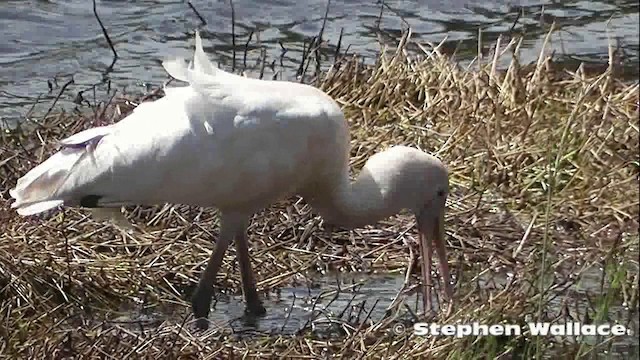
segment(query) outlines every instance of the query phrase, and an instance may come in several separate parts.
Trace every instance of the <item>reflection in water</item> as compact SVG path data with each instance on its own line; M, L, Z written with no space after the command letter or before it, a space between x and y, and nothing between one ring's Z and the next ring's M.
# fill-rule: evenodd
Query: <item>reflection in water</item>
M66 100L73 100L76 94L107 77L115 88L125 88L129 92L143 92L146 84L160 85L167 77L159 63L163 58L177 55L190 56L194 30L201 22L185 2L144 1L130 2L100 0L98 11L118 51L119 58L112 72L104 74L113 57L93 15L91 2L78 0L63 1L4 1L0 9L0 19L4 25L0 31L0 117L15 121L23 116L39 94L46 107L55 96L56 86L50 94L46 81L74 74L75 83L66 95ZM632 76L637 76L636 62L638 57L638 7L635 1L591 1L543 2L527 0L519 1L517 6L510 1L483 2L467 0L390 1L352 0L332 3L323 36L325 58L330 63L342 30L342 49L372 57L379 52L378 39L385 41L397 37L408 25L412 28L414 40L438 43L447 37L445 48L461 59L470 59L477 55L478 28L482 28L482 39L486 52L500 35L526 34L522 56L526 62L536 57L549 23L555 21L561 31L552 46L558 56L577 61L606 62L609 39L606 31L608 19L611 37L633 66L628 67ZM266 51L265 77L293 78L301 60L304 41L318 34L322 26L326 2L282 0L259 1L235 0L236 60L239 68L244 68L246 48L246 70L254 76L260 72L263 46ZM220 63L229 67L232 62L231 10L227 2L192 1L207 22L203 32L206 50Z

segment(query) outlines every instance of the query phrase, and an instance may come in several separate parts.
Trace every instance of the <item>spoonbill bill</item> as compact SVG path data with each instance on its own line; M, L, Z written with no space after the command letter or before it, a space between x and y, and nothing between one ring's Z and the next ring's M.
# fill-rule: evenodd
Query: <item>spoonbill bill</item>
M15 200L11 205L21 215L31 215L62 206L111 209L127 205L182 204L218 208L220 212L220 232L215 247L192 298L192 309L199 326L206 327L216 276L229 245L234 239L248 313L262 315L265 310L257 293L248 250L247 228L251 215L276 201L296 194L300 195L331 225L352 228L372 224L406 209L415 214L419 235L425 306L430 307L431 289L432 241L435 245L447 299L453 299L443 234L445 204L449 189L447 169L438 158L411 147L394 146L369 158L353 183L349 177L350 134L347 123L339 105L319 88L293 82L252 79L226 72L214 66L204 52L200 36L196 31L194 59L189 65L182 59L165 60L162 65L172 77L188 83L188 86L166 88L164 98L140 104L132 113L117 123L82 131L60 141L61 149L18 180L10 194Z

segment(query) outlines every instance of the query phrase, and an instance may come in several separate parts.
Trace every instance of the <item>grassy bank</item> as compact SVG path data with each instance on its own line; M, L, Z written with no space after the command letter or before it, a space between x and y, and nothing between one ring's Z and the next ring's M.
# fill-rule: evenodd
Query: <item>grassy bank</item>
M450 168L452 189L445 221L452 273L456 275L457 310L447 318L437 313L427 320L442 323L523 324L528 321L619 323L632 327L638 315L638 191L639 162L638 85L618 81L613 65L598 74L560 70L542 48L539 62L522 67L517 60L518 40L502 45L494 55L464 67L431 46L414 44L405 37L396 49L385 52L373 66L365 66L358 57L343 58L318 80L318 85L341 103L352 128L352 170L357 171L371 154L396 143L415 146L437 154ZM182 357L186 358L289 357L407 358L414 355L436 358L513 358L561 354L569 358L616 353L638 354L638 348L630 338L536 338L527 333L510 337L424 337L393 333L393 325L417 322L412 307L401 302L384 317L373 321L366 315L376 311L374 298L361 305L363 314L356 318L323 312L324 301L310 304L317 319L330 318L333 328L318 330L311 321L294 333L237 333L223 323L206 332L195 331L188 315L188 299L213 247L218 222L215 210L182 206L132 207L125 210L135 228L130 231L93 220L85 210L69 209L37 219L20 217L9 208L8 191L25 172L57 149L55 140L96 125L118 121L141 101L117 96L88 115L61 112L3 134L0 143L0 337L0 354L25 358L62 357ZM256 215L249 230L259 291L271 293L293 282L313 276L315 269L404 273L417 250L412 218L403 214L371 228L326 234L312 210L298 199L282 202ZM241 286L233 249L229 250L220 273L218 289L238 293ZM163 313L152 322L140 318L116 322L120 310ZM407 286L416 284L421 269L413 265ZM503 58L511 58L508 69L498 70L495 65Z

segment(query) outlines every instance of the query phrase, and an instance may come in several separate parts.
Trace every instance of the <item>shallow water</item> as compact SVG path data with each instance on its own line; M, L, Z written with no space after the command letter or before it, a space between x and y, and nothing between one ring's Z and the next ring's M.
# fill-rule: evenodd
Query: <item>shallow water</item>
M404 275L388 274L332 273L324 275L318 274L312 278L312 284L284 286L266 295L262 294L263 303L267 311L266 315L257 319L249 319L244 315L245 303L241 294L231 295L224 293L235 289L217 289L209 318L212 329L233 329L234 333L241 333L245 331L264 333L293 334L309 326L313 329L323 332L328 329L330 320L363 320L370 311L369 320L380 321L398 293L403 287ZM122 315L115 318L115 321L136 322L140 321L150 326L157 325L165 319L174 322L180 322L182 318L189 317L191 313L188 307L161 306L151 311L144 311L134 308L122 309ZM409 286L411 290L399 298L413 310L418 313L418 296L412 282Z
M352 332L362 321L377 323L388 315L399 314L394 323L403 324L403 331L409 333L413 315L422 313L422 300L416 278L412 278L408 285L409 291L400 294L400 312L386 312L398 294L403 288L404 274L331 273L309 277L313 285L285 286L262 299L267 312L266 316L256 319L248 319L244 314L245 304L242 296L222 294L218 291L209 318L211 331L232 331L234 336L250 338L257 335L293 335L303 330L312 332L317 338L332 338L344 335L344 326ZM564 324L568 322L590 323L594 319L598 304L593 304L594 295L601 293L602 269L594 266L583 271L576 282L567 288L562 288L543 310L547 316L559 316L553 324ZM181 323L191 318L190 307L156 307L143 313L134 309L123 309L121 317L116 317L113 321L127 324L134 331L144 328L154 328L166 321L170 323ZM608 313L609 318L600 322L623 324L635 334L639 331L638 311L625 306L610 306ZM490 290L495 294L502 291L514 274L508 271L494 272L482 271L476 279L481 289ZM612 341L611 353L601 348L599 354L625 359L630 357L629 350L636 354L638 350L636 335L615 337ZM570 336L559 336L554 340L560 342L596 345L596 337L590 336L578 338ZM535 320L531 318L518 319L520 324ZM432 300L437 305L437 289ZM577 278L577 274L564 274ZM195 329L193 323L186 325Z
M61 98L68 109L74 106L70 103L79 91L91 90L92 85L108 78L114 88L127 87L129 92L143 92L148 85L159 85L168 78L159 64L164 57L190 54L194 29L200 25L198 18L184 1L135 1L109 0L97 1L97 10L120 56L111 71L107 70L112 61L112 54L93 15L91 1L81 0L57 1L13 0L0 3L0 118L13 123L22 118L40 94L43 104L36 107L36 113L46 111L64 83L73 75L75 81ZM536 57L549 23L555 20L562 29L552 47L559 56L592 62L606 61L608 44L607 25L613 42L618 44L632 65L629 70L637 75L638 43L638 5L636 1L572 1L558 2L533 0L511 1L438 0L416 1L385 0L383 4L373 0L352 0L331 2L323 37L327 41L326 62L330 62L342 29L342 50L374 57L379 50L378 36L385 40L398 36L403 28L411 26L414 40L440 42L447 36L449 52L459 45L458 58L471 59L477 54L478 29L482 28L483 43L493 43L499 34L508 33L513 26L515 33L527 33L522 55L527 62ZM302 57L303 42L318 34L322 26L326 1L271 0L267 1L234 0L237 68L244 68L244 51L251 32L246 61L249 72L259 73L262 46L266 49L266 63L275 67L265 66L265 77L293 78ZM206 51L227 68L232 64L231 8L228 1L192 1L207 23L202 28ZM92 103L92 90L83 95ZM49 92L48 80L53 86Z
M274 331L278 333L289 334L295 333L313 322L313 329L321 331L328 330L330 319L354 320L358 317L362 321L370 310L370 317L371 321L379 321L402 287L404 280L404 276L396 275L331 274L317 278L313 287L284 287L279 290L279 294L271 294L264 303L268 313L262 318L257 319L255 323L247 323L242 316L245 308L245 304L242 298L234 296L219 300L210 314L211 323L221 326L230 326L237 332L248 329L263 332L269 332ZM409 305L416 305L417 296L415 292L407 298ZM324 314L314 314L314 310L322 310Z

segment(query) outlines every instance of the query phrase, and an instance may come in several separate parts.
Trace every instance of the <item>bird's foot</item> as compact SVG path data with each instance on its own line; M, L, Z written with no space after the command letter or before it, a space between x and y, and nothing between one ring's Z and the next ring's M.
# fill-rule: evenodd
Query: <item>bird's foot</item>
M260 301L258 299L258 301L250 303L248 303L246 308L245 310L245 314L252 316L262 316L266 314L266 310Z
M211 302L213 294L213 289L207 289L198 287L193 295L191 300L193 313L196 320L196 326L199 328L204 330L208 328L208 315L210 311Z
M207 330L209 326L209 323L208 318L197 318L196 321L196 328L202 330Z

